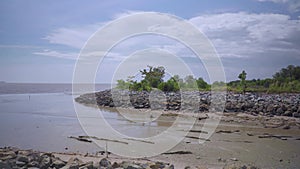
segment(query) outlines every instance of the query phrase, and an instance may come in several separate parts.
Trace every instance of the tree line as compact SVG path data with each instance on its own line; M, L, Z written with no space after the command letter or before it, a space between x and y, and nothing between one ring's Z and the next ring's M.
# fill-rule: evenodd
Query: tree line
M196 78L191 75L182 78L178 75L174 75L164 82L165 72L165 68L161 66L155 67L150 66L140 71L142 78L140 81L134 80L134 76L131 76L126 80L121 79L117 81L117 88L122 89L127 89L135 91L150 91L154 88L158 89L165 92L175 92L181 90L192 90L209 91L213 87L214 89L227 87L227 90L231 91L244 93L247 92L270 92L274 93L287 92L300 92L300 66L289 65L287 68L283 68L278 72L275 73L272 78L247 80L247 74L244 70L237 76L240 80L232 81L227 83L223 82L215 82L209 85L202 77Z

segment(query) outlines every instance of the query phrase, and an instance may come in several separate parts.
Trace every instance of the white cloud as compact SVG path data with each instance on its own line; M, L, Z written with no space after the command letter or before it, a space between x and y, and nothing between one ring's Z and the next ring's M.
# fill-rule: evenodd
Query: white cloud
M78 53L72 53L74 52L67 53L63 53L51 50L45 50L41 52L35 52L32 54L46 56L61 58L68 59L76 60L78 56Z
M216 14L200 16L193 18L189 20L205 33L212 41L220 55L224 57L228 56L237 57L249 57L254 56L258 53L265 53L268 57L268 51L274 49L277 51L285 52L287 48L292 51L297 51L299 54L300 38L294 36L300 34L300 20L291 20L289 16L278 14L259 14L237 13L225 13L223 14Z
M227 13L204 15L191 18L189 21L197 27L210 39L225 63L231 67L234 63L234 68L230 68L230 71L236 73L229 78L234 80L237 73L242 69L249 67L249 71L256 70L259 64L269 70L267 76L271 76L274 71L274 65L281 68L287 64L297 64L299 61L300 47L300 18L292 19L287 15L282 14L264 13L257 14L253 13L240 12L238 13ZM134 51L149 48L158 48L170 51L185 58L191 56L189 52L183 50L183 46L173 42L164 38L144 35L138 37L127 39L111 50L107 58L110 61L119 62ZM63 45L74 48L80 49L88 39L103 23L76 27L62 28L55 30L45 38L51 43ZM65 53L54 51L35 52L35 54L64 58L74 59L74 53ZM178 30L171 27L163 27L159 25L153 25L148 28L152 30L159 29L169 30L175 32ZM118 30L131 29L136 29L134 26L118 28ZM258 77L262 78L262 73L258 72L257 74L253 74L253 77ZM103 53L91 53L91 56L96 56L103 55ZM127 13L115 17L122 17L128 15ZM106 42L116 37L106 38ZM229 70L228 66L225 70ZM264 64L269 64L268 66Z
M45 37L43 38L53 44L57 44L64 45L75 48L79 49L83 47L85 43L91 35L99 29L103 24L104 23L97 23L95 24L87 25L74 27L64 28L60 28L55 30Z

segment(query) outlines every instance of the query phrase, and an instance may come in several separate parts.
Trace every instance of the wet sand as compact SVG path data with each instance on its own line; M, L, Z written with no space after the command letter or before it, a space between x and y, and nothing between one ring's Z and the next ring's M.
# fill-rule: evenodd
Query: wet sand
M96 152L103 151L104 146L100 147L93 142L92 143L84 142L69 138L71 136L89 135L81 128L85 125L91 133L97 136L97 132L108 133L98 121L104 117L108 123L118 131L128 136L142 138L155 135L169 128L173 123L177 116L177 112L162 112L163 115L157 119L156 115L152 114L153 123L136 123L129 120L135 117L131 110L128 110L129 116L125 116L108 109L101 111L103 116L101 117L98 109L77 104L83 110L82 114L74 112L72 98L72 96L61 94L32 94L30 100L28 100L28 95L11 95L1 96L1 102L0 107L2 111L0 114L1 129L0 127L0 138L1 146L11 146L45 152L54 152L66 158L71 156L66 154L74 154L81 155L83 159L85 154L90 154L97 161L105 156ZM224 112L220 123L215 131L209 139L200 145L198 138L200 133L194 132L187 133L190 138L186 138L168 152L182 151L191 152L191 154L163 154L142 160L163 161L174 164L176 168L183 168L188 165L194 168L198 166L210 168L223 168L226 164L234 163L253 164L262 168L300 168L300 163L299 159L300 151L299 141L300 135L299 124L299 119L286 117L272 117L254 116L238 113L230 114ZM199 115L186 113L178 115L182 117L200 119L192 130L202 130L202 123L208 115L203 114ZM111 154L109 157L112 160L135 160ZM130 143L123 148L132 146L130 140L122 140ZM143 117L140 113L144 110L139 110L138 118ZM156 143L148 145L158 148ZM139 145L146 147L147 143ZM80 124L78 118L84 122ZM104 137L100 133L97 137ZM149 113L145 113L149 119ZM180 134L186 132L177 131ZM287 125L289 129L284 129ZM268 138L259 138L260 136ZM268 137L274 135L276 137Z
M145 159L138 159L138 161L162 161L168 163L174 164L175 168L183 168L187 166L194 168L200 167L205 168L222 168L225 166L232 164L249 164L257 166L261 168L300 168L300 163L299 159L300 151L300 140L299 119L283 117L258 117L240 113L222 115L222 119L214 133L209 139L203 143L198 142L199 133L203 128L203 120L197 121L192 130L197 132L190 132L186 138L168 152L190 152L187 154L163 154ZM158 128L166 129L164 128L171 125L176 117L175 112L169 112L157 119ZM290 129L284 129L281 125L276 128L269 128L264 124L258 121L257 118L261 121L273 121L274 123L278 121L287 121L291 122ZM111 160L135 160L114 155L109 155Z

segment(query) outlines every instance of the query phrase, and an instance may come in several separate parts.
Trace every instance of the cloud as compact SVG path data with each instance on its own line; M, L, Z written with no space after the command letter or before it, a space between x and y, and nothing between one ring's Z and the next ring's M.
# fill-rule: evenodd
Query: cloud
M102 23L98 23L94 24L81 26L71 27L66 28L66 27L53 30L50 34L43 38L44 39L48 41L52 44L56 44L63 45L74 48L79 49L83 47L85 43L91 35L99 29L104 24Z
M66 53L62 53L57 51L49 50L45 50L41 52L35 52L32 54L38 55L47 56L59 58L68 59L76 60L78 56L78 53L72 53L74 52Z
M300 50L299 48L300 44L300 37L295 35L300 35L300 20L292 20L289 16L280 14L252 14L242 12L238 13L229 13L206 15L195 17L189 20L207 35L215 46L221 57L250 57L255 56L259 53L265 53L267 58L271 51L281 52L283 55L287 49L290 51L294 51L295 54L299 54Z
M300 18L292 19L289 15L270 13L253 13L240 12L236 13L224 13L201 15L189 19L189 21L202 31L211 41L215 47L225 65L225 69L230 80L236 79L235 74L244 69L247 71L256 73L249 73L249 78L253 77L258 78L269 77L277 70L289 64L300 64L300 35ZM111 50L106 59L113 62L120 62L125 58L137 50L149 48L157 48L167 50L184 58L195 57L181 44L166 37L149 35L143 35L130 38L125 40ZM81 48L89 37L105 23L95 23L97 24L85 25L77 27L61 28L55 30L44 38L53 44L58 44L77 49ZM64 58L74 59L74 53L70 53L53 51L35 52L35 54ZM157 30L161 29L175 33L178 28L156 25L151 25L148 30ZM95 58L104 53L101 50L96 53L85 53ZM118 30L135 29L135 27L130 26L117 28ZM109 42L112 39L116 37L107 37L103 43ZM126 13L115 17L123 17L129 15ZM195 64L199 64L191 62L190 65ZM98 46L102 46L100 43Z

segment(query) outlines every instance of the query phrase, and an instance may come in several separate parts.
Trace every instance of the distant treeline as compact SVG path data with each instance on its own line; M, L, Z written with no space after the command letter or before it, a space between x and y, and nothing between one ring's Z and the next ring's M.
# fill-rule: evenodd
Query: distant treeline
M161 66L157 67L149 66L145 69L139 71L142 75L142 80L138 81L133 79L135 77L129 77L126 81L121 79L117 81L117 88L122 89L127 89L135 91L150 91L154 88L160 89L165 92L178 91L181 89L184 90L194 90L207 91L213 89L223 89L227 88L227 90L237 92L268 92L272 93L293 92L300 92L300 66L289 65L287 68L283 68L278 72L273 75L273 78L262 79L258 79L246 80L247 73L243 71L237 76L239 80L228 82L230 83L220 82L215 82L210 85L206 82L200 77L196 78L191 75L186 76L185 78L181 78L179 75L175 75L164 82L165 72L165 68Z

